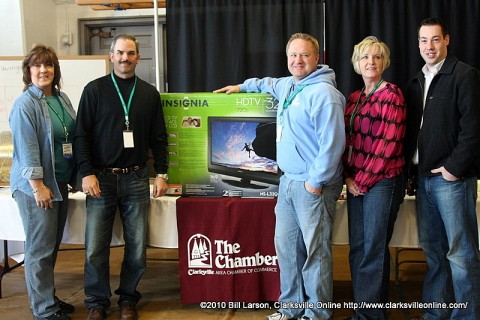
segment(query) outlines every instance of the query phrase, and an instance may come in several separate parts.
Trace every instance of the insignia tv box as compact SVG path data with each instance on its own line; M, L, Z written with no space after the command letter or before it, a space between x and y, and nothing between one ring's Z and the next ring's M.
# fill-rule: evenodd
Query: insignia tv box
M276 163L276 119L277 101L268 94L237 93L228 95L223 93L200 93L162 93L161 98L168 135L169 189L167 194L189 196L224 197L276 197L278 193L279 170Z

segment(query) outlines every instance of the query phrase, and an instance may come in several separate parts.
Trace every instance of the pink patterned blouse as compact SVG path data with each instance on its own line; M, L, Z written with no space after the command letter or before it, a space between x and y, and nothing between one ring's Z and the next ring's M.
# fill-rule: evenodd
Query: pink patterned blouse
M344 178L353 178L361 191L366 192L377 182L384 178L390 178L401 174L405 163L403 155L403 140L405 133L406 108L401 88L388 82L385 87L378 90L366 101L363 90L356 91L349 95L346 105L345 117L346 139L346 150L343 157L344 171ZM356 110L352 128L350 126L352 114Z

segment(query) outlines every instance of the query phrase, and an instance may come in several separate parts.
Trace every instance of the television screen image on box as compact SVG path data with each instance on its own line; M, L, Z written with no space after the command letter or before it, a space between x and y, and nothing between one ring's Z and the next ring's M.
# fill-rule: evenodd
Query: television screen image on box
M254 182L259 182L269 184L278 184L279 178L278 167L276 161L276 143L275 139L276 133L276 124L274 118L256 117L208 117L208 168L209 172L222 174L240 179L223 179L225 183L238 187L259 189L269 187Z

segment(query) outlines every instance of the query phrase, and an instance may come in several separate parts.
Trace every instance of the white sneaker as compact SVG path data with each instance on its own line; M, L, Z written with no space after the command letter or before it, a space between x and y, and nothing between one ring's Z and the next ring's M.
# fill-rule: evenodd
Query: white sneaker
M275 312L277 313L272 314L268 316L267 315L267 320L294 320L298 318L290 318L286 315L279 312Z

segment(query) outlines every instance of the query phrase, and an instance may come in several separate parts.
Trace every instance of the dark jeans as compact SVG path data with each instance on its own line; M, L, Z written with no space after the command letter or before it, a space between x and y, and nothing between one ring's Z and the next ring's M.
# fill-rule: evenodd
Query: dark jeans
M352 280L354 302L387 302L389 290L390 262L390 253L388 245L391 239L399 207L403 200L403 179L401 175L393 178L379 180L368 192L361 196L356 197L349 193L347 195L347 200L350 250L349 256ZM376 309L358 308L354 319L364 319L379 320L386 319L386 309Z
M110 300L111 294L109 278L109 264L110 246L114 221L117 209L120 213L123 227L125 246L124 258L121 269L119 286L115 293L119 295L119 303L126 301L137 303L141 297L140 293L135 290L146 268L146 235L147 213L150 200L150 193L147 169L143 168L135 172L127 174L114 174L102 173L97 176L100 184L101 197L97 199L87 195L87 215L86 232L85 293L88 298L84 302L87 308L95 306L107 309L111 304Z
M417 203L417 216L420 245L423 249L426 258L427 268L424 281L423 294L423 302L437 302L441 303L468 302L467 308L425 308L423 315L426 319L458 319L467 320L480 319L480 262L478 229L476 213L477 177L468 178L455 181L447 181L441 176L420 178L416 197Z

